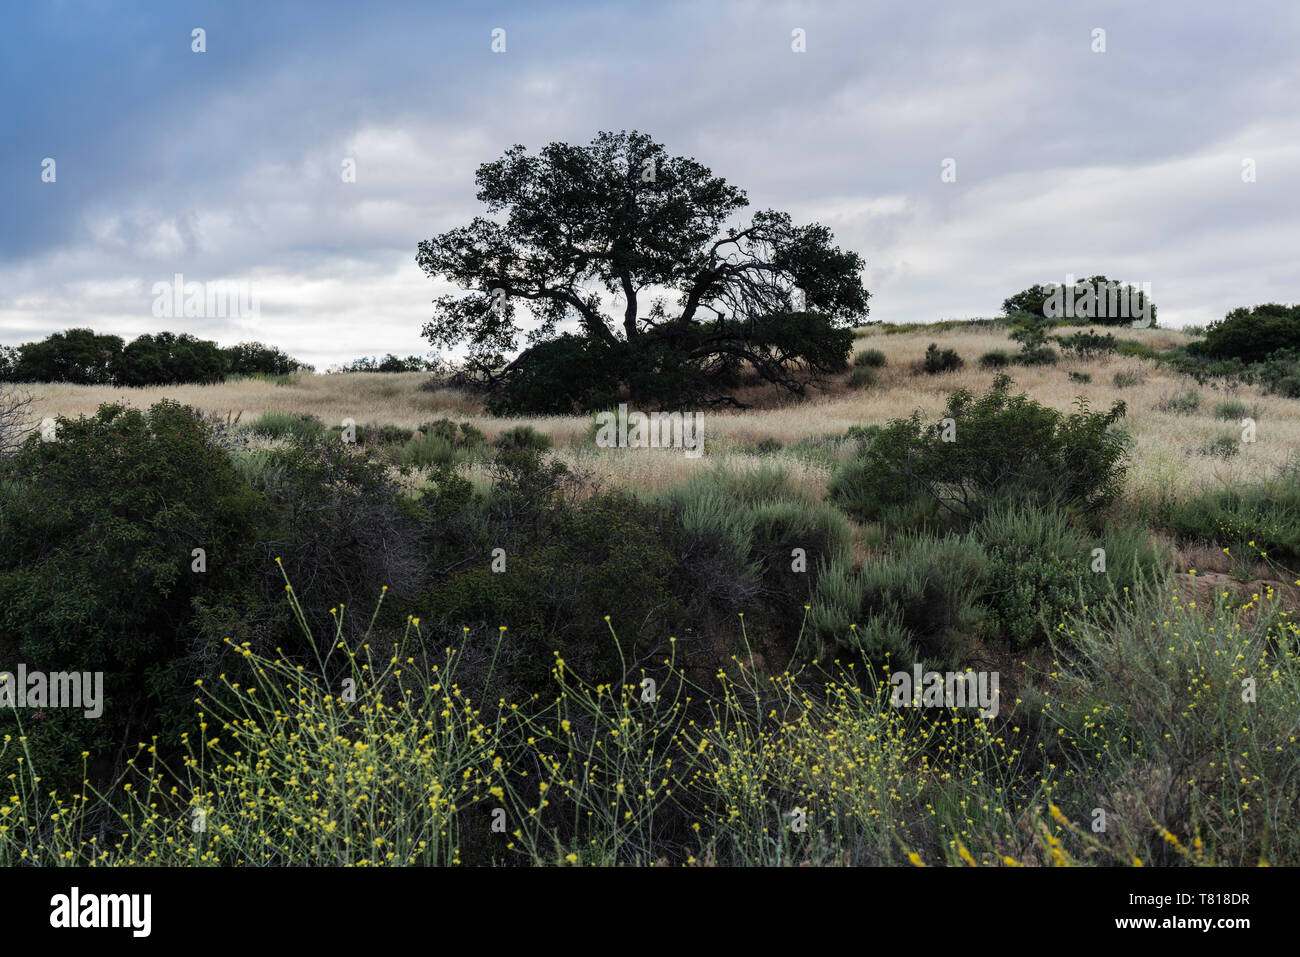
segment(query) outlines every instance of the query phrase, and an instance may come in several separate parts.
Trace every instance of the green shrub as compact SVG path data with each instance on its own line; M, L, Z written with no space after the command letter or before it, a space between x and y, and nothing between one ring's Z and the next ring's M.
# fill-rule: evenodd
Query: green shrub
M1201 400L1199 392L1194 389L1180 391L1172 395L1164 395L1156 404L1156 410L1176 414L1193 414L1200 408Z
M1089 575L1090 547L1062 510L1051 508L1000 504L989 511L974 530L989 557L991 571L988 595L990 631L1019 648L1041 643L1060 620L1063 612L1084 604L1085 578Z
M527 449L539 451L550 449L553 445L553 439L548 435L539 432L529 425L518 425L499 434L493 443L496 448L504 450L512 450Z
M1054 337L1065 352L1074 354L1078 358L1082 360L1088 360L1115 352L1118 343L1114 335L1109 333L1104 335L1098 334L1089 328L1088 332L1080 331L1068 336L1060 336Z
M417 468L424 468L441 465L457 465L467 463L473 459L472 451L436 433L429 433L415 436L397 451L396 460L397 464Z
M833 467L846 457L859 454L869 444L871 435L879 431L879 426L853 426L844 434L831 433L813 436L807 436L792 443L786 447L787 454L828 467Z
M1170 531L1179 541L1211 544L1219 548L1228 547L1234 556L1253 561L1263 552L1270 559L1293 565L1300 561L1300 468L1294 460L1275 474L1259 482L1201 491L1184 498L1169 498L1158 503L1154 511L1154 524Z
M1110 280L1105 275L1097 275L1079 281L1072 287L1062 283L1036 284L1004 300L1003 307L1004 314L1009 317L1039 319L1050 316L1064 322L1085 320L1090 323L1105 325L1127 325L1139 319L1145 304L1149 309L1150 326L1157 325L1157 308L1138 286ZM1064 317L1067 296L1075 316L1073 320ZM1128 309L1123 307L1123 297L1126 292L1128 297Z
M871 367L876 368L885 366L887 363L887 357L883 351L876 349L866 349L856 354L853 361L854 367Z
M935 374L957 370L963 366L964 362L955 350L951 349L939 350L937 343L931 343L927 348L923 362L923 371L928 374Z
M419 468L444 465L456 465L485 460L490 450L482 432L468 423L457 423L449 419L445 418L421 424L417 434L410 438L396 453L395 460L397 464Z
M883 664L888 656L894 666L906 669L915 663L941 668L954 667L960 662L968 640L978 635L984 613L979 603L989 566L979 546L966 535L943 538L905 535L895 540L889 553L869 562L854 574L846 557L836 560L819 576L808 620L809 635L826 651L842 646L861 653L875 664Z
M1220 420L1231 421L1238 421L1247 417L1259 418L1259 408L1250 406L1238 399L1228 399L1216 404L1214 408L1214 417Z
M537 692L547 683L557 652L570 670L591 682L621 682L626 667L610 634L611 626L624 638L623 649L628 664L650 653L663 659L669 636L681 633L693 595L688 568L681 563L671 514L658 503L644 503L622 492L600 494L570 506L551 499L544 531L528 528L515 543L493 536L483 543L472 564L463 563L420 601L428 617L459 633L462 627L505 643L496 665L499 683L491 687L492 698ZM493 567L495 546L504 549L504 569ZM518 490L509 499L518 504Z
M785 499L760 503L752 508L752 536L749 558L757 564L762 583L761 595L774 617L779 638L785 640L796 634L819 569L838 558L849 555L852 537L851 524L844 514L833 506L796 499Z
M281 350L258 342L245 342L221 349L230 376L245 375L249 376L264 375L279 377L287 376L299 370L310 370L312 367L293 359Z
M414 435L414 430L393 425L385 425L381 426L367 426L365 432L365 444L392 445L399 445L410 441Z
M1113 383L1116 388L1129 388L1138 385L1143 384L1147 378L1146 373L1139 371L1121 371L1115 373L1113 377Z
M212 383L222 381L227 370L227 360L214 342L199 339L193 335L162 332L155 335L142 335L125 346L118 358L113 381L122 386L142 386L184 383Z
M1116 342L1115 353L1120 356L1134 358L1157 360L1161 358L1160 351L1147 344L1135 339L1121 339Z
M878 384L878 377L875 371L871 368L863 366L854 369L846 380L847 385L851 388L858 389L873 387Z
M1203 341L1192 344L1204 355L1220 358L1236 358L1248 362L1262 361L1278 350L1300 348L1300 305L1291 306L1269 303L1247 309L1243 307L1232 310L1220 321L1212 324L1208 327Z
M40 754L47 787L82 785L82 750L89 751L89 776L97 781L119 770L126 729L143 736L142 725L169 737L188 709L196 667L212 652L202 635L201 611L224 608L237 617L256 605L256 587L250 599L244 581L257 578L259 563L253 537L271 520L265 502L244 485L207 424L191 409L166 400L143 411L105 404L91 418L58 419L56 441L30 439L0 474L0 631L6 655L34 670L104 672L103 713L98 720L86 720L79 709L53 709L39 722L20 717L32 751ZM0 712L8 732L20 716ZM24 749L9 749L7 763Z
M572 414L579 411L603 408L617 404L623 353L605 348L601 343L578 335L564 334L554 339L534 345L488 399L487 408L493 415L531 414Z
M1049 346L1043 345L1024 349L1014 357L1014 361L1018 364L1029 366L1042 365L1054 365L1059 359L1058 353Z
M435 435L458 447L465 448L473 448L479 446L485 446L487 442L483 432L467 422L457 423L445 417L434 421L422 423L417 431L424 435Z
M1169 560L1164 550L1152 544L1146 530L1132 525L1110 530L1099 540L1075 525L1066 510L1050 506L1036 506L1004 499L987 512L972 532L989 559L990 571L986 600L989 610L989 633L1019 649L1044 643L1065 618L1088 605L1109 599L1163 569Z
M979 360L979 363L982 368L989 369L1002 368L1011 364L1012 360L1011 356L1004 350L993 350L982 355Z
M1072 381L1082 384L1090 384L1092 380L1091 374L1074 371L1070 371L1068 374L1068 378Z
M301 442L307 442L322 438L327 430L319 418L308 414L277 412L266 412L250 423L247 429L253 434L260 437L278 440Z
M1266 360L1254 366L1251 378L1267 392L1289 398L1300 398L1300 350L1288 349L1276 351Z
M1108 413L1091 412L1085 399L1076 400L1077 412L1066 415L1035 402L1025 394L1011 395L1009 376L998 374L988 392L977 397L965 389L950 394L943 421L924 426L919 413L889 422L861 455L835 469L828 486L830 497L857 518L878 521L889 507L905 505L925 495L962 520L978 513L987 499L1006 487L1017 486L1025 495L1060 498L1093 510L1115 500L1122 488L1129 437L1115 426L1126 411L1123 402L1116 403Z
M1281 377L1271 384L1269 391L1286 398L1300 398L1300 374Z

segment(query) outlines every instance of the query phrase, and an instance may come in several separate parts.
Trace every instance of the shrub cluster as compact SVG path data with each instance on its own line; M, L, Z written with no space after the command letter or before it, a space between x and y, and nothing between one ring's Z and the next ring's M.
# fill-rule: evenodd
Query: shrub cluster
M943 418L937 423L923 424L919 413L889 422L860 455L837 468L828 485L832 499L857 518L874 521L884 519L890 510L918 499L929 500L945 512L964 519L976 516L991 497L1011 487L1030 497L1053 498L1091 510L1110 504L1119 494L1126 468L1127 435L1115 427L1126 411L1121 401L1104 413L1091 411L1085 399L1077 400L1077 410L1067 416L1010 390L1011 378L999 373L988 391L978 397L963 389L950 395Z
M143 335L126 344L119 336L95 334L92 329L80 328L50 335L45 340L0 349L0 381L29 382L62 382L91 385L141 386L220 382L230 375L283 375L312 368L293 359L278 349L252 341L221 349L216 343L185 334L165 332Z
M964 365L964 361L954 349L939 349L937 343L931 343L927 348L922 365L923 371L928 374L936 374L960 369Z

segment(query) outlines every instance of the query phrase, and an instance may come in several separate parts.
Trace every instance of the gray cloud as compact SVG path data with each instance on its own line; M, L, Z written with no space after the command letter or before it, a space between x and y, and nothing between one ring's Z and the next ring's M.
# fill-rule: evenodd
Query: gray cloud
M531 6L448 14L415 5L296 18L240 4L213 16L207 55L188 52L188 24L171 15L142 15L84 50L83 72L36 95L3 81L16 118L0 166L15 195L0 235L0 342L13 343L79 324L126 336L168 328L228 341L259 337L321 366L375 352L424 352L419 330L441 288L414 267L415 243L476 214L474 170L513 143L586 142L599 129L640 128L746 189L754 208L775 207L831 225L839 242L868 258L873 318L907 321L994 314L1005 296L1031 283L1097 272L1152 285L1163 322L1203 324L1237 305L1300 299L1296 257L1300 208L1300 118L1295 114L1297 9L1281 2L1201 11L1173 2L1046 5L1009 2L861 4L594 4L544 12ZM255 324L209 319L159 320L150 313L152 284L178 272L195 281L254 280L262 292L262 318ZM35 51L66 36L35 19L15 32ZM59 182L39 183L39 160L58 154ZM507 29L507 53L488 50L494 26ZM957 182L939 181L944 158L957 161ZM1106 29L1107 53L1092 53L1092 30ZM356 159L357 183L340 180L343 159ZM807 53L790 51L794 28L806 30ZM1245 158L1257 163L1257 183L1240 179Z

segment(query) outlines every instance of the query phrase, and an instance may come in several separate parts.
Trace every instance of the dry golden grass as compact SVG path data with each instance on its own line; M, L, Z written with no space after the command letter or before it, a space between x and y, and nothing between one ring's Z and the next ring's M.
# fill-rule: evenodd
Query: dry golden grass
M293 376L285 386L251 378L212 386L121 388L54 384L33 386L37 416L90 414L104 401L145 407L165 397L246 422L267 411L311 413L331 425L347 420L412 428L440 416L470 422L491 438L514 425L526 423L554 438L560 459L589 472L603 484L651 491L669 487L710 466L741 468L759 461L740 447L770 437L787 444L808 436L845 432L850 426L882 422L918 410L935 417L951 391L963 387L979 392L988 387L995 373L977 366L978 356L993 349L1017 350L1001 329L923 330L888 335L876 327L855 342L855 349L879 348L888 357L876 387L854 392L839 381L799 402L771 395L759 396L765 409L704 412L705 457L692 459L675 450L594 449L587 442L589 416L494 418L486 414L477 398L454 390L423 391L427 375L370 373ZM1172 414L1155 408L1161 398L1195 385L1152 361L1113 357L1087 362L1064 360L1054 367L1009 367L1016 386L1044 404L1067 411L1081 395L1097 409L1123 399L1129 408L1125 423L1136 441L1127 484L1130 496L1261 477L1300 449L1300 402L1265 395L1249 386L1230 396L1257 407L1257 441L1226 461L1195 452L1220 435L1240 436L1240 424L1214 419L1213 406L1229 395L1209 387L1198 387L1203 401L1195 415ZM913 371L931 341L957 350L967 363L960 371L930 376ZM777 457L799 487L820 496L828 474L826 467L784 455ZM1187 340L1177 330L1133 330L1121 334L1163 349ZM1122 390L1112 383L1119 370L1145 373L1145 382ZM1092 382L1083 385L1068 379L1069 372L1091 373Z

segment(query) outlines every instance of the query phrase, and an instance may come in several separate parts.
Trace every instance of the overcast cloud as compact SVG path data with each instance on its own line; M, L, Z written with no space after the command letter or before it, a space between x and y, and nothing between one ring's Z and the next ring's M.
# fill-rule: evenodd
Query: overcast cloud
M865 256L872 318L897 322L994 315L1007 295L1033 283L1099 273L1151 286L1162 325L1208 324L1236 305L1300 300L1300 5L1290 0L1209 5L1164 0L1106 3L999 0L885 3L349 3L271 4L227 0L199 4L58 2L6 7L0 41L4 118L0 133L0 343L12 345L77 325L129 337L167 329L228 343L259 338L320 367L366 355L427 353L419 331L443 291L414 265L416 244L476 214L474 170L517 142L533 150L553 140L587 143L599 129L639 129L746 190L753 210L772 207L831 226L838 243ZM155 318L151 286L180 272L189 280L257 282L259 319ZM193 28L206 30L206 53L191 52ZM491 52L493 28L506 30L506 52ZM356 183L342 182L341 162L356 159ZM941 182L941 163L956 160L957 182ZM57 180L42 182L44 158L56 160ZM794 29L806 31L806 53L791 50ZM1095 28L1105 29L1106 52L1093 52ZM1254 160L1257 181L1243 182L1243 161Z

